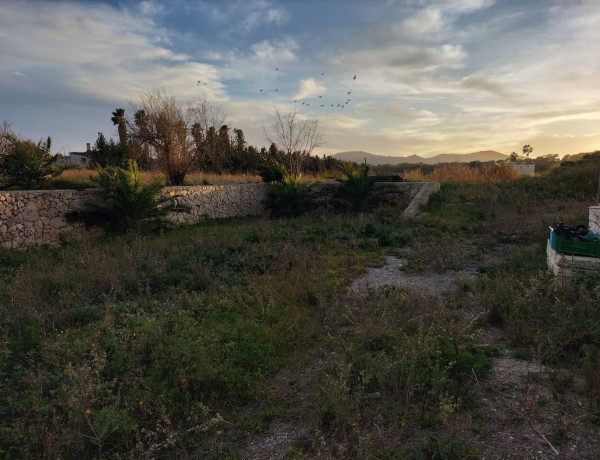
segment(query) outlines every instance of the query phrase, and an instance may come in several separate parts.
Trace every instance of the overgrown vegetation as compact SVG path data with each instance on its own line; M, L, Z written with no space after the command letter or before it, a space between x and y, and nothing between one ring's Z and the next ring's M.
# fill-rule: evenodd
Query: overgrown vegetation
M50 155L51 143L51 139L49 136L45 142L39 141L37 145L29 141L25 141L12 134L3 134L6 138L7 150L0 153L0 184L2 188L16 188L29 189L43 187L49 183L51 179L57 176L61 173L61 169L54 165L54 157Z
M185 212L186 208L175 203L173 197L159 196L164 186L164 177L158 176L147 182L142 182L136 161L129 160L127 169L117 167L105 169L98 166L98 176L91 181L106 192L105 203L90 201L86 203L86 209L72 213L71 218L83 220L86 224L102 226L110 233L122 233L128 230L137 228L142 225L167 226L166 216L171 212Z
M572 416L592 427L599 421L600 280L588 277L558 282L545 272L545 248L548 225L556 222L585 223L591 199L595 196L599 161L593 159L559 167L547 176L478 184L445 183L418 220L400 223L386 207L384 212L325 215L264 221L238 219L209 222L195 228L179 228L160 236L131 234L51 248L31 248L23 252L0 250L0 451L5 458L76 458L159 457L244 458L251 443L286 428L294 444L278 446L291 458L479 458L491 454L477 439L486 430L477 389L485 380L503 346L550 367L556 403L567 403L566 393L574 391L580 404ZM356 295L347 290L349 281L370 266L380 265L388 253L407 258L406 273L432 270L449 274L469 266L478 276L457 282L456 289L442 296L423 289L390 288ZM569 432L559 426L546 436L554 442L569 443ZM482 330L500 330L502 344L481 342ZM499 246L508 248L507 258L492 264L487 257Z

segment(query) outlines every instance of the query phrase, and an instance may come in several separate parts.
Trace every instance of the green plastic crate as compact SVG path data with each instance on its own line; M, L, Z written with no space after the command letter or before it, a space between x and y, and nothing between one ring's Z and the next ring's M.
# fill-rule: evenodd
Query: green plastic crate
M550 227L550 235L549 239L551 248L558 252L589 257L600 257L600 238L597 237L589 242L574 241L559 235L557 235L552 227Z

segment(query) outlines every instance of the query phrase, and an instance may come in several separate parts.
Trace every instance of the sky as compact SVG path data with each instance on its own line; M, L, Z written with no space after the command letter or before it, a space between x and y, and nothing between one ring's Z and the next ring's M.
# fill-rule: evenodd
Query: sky
M85 150L86 142L94 143L99 132L117 139L117 131L110 119L115 108L124 108L126 115L132 115L131 105L141 94L163 88L184 104L204 98L223 109L228 127L242 129L250 145L266 146L265 131L272 125L274 112L298 112L298 117L317 118L324 142L314 153L327 154L356 149L389 156L431 155L494 150L507 154L529 143L534 149L532 157L548 154L568 154L600 150L600 1L504 0L423 1L363 0L292 0L54 1L0 0L0 122L7 119L15 132L36 142L51 135L54 153Z

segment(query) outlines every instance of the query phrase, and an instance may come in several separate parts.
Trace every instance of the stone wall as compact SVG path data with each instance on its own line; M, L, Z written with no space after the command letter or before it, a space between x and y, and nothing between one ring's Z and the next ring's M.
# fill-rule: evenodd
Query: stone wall
M101 201L104 195L103 191L97 189L81 190L5 191L0 193L0 246L7 248L19 248L31 245L58 245L64 239L81 238L97 230L89 230L80 222L67 222L66 216L69 212L83 209L87 200ZM192 211L188 213L173 213L168 218L176 224L194 224L208 218L217 218L243 216L267 216L264 204L267 194L267 185L259 183L251 184L167 187L161 192L167 196L175 196L178 203L188 205ZM400 182L398 183L386 183L383 187L392 185L400 190L410 200L422 195L427 188L427 198L433 190L439 189L439 184L433 187L428 183Z
M48 244L55 245L59 244L62 238L83 235L86 227L80 223L68 223L65 216L68 212L83 208L84 202L88 199L100 199L103 193L98 190L77 191L73 190L54 190L52 191L13 191L0 193L0 246L7 248L17 248L33 244Z
M70 190L18 191L0 192L0 246L7 248L18 248L34 244L44 244L57 245L64 239L80 238L90 233L81 222L67 222L66 215L71 211L83 209L87 200L101 201L105 193L97 188L83 191ZM266 214L263 203L266 198L266 184L240 184L236 185L174 187L166 187L162 193L169 196L178 196L177 202L190 206L192 212L172 214L168 217L177 224L193 224L207 218L215 218Z

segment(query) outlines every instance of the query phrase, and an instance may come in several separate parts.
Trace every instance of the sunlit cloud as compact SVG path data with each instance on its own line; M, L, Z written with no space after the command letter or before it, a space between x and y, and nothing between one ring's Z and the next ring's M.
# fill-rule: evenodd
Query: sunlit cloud
M299 100L316 96L321 95L325 92L325 87L319 84L312 78L309 78L300 82L300 86L297 93L294 94L293 99Z

